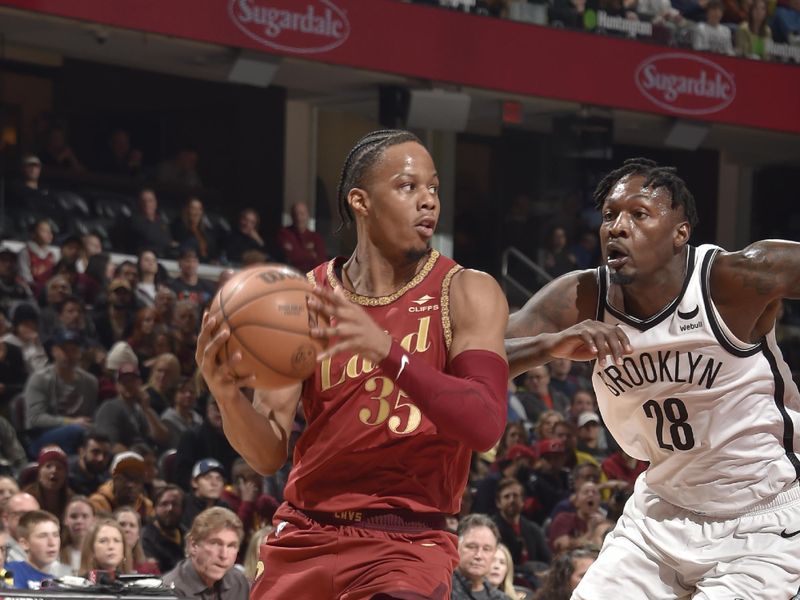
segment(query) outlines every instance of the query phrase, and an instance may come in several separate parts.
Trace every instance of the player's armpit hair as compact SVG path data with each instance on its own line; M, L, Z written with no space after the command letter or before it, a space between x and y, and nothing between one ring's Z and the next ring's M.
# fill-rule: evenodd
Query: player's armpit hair
M390 377L394 376L397 383L431 421L442 434L460 441L473 450L486 451L494 445L503 433L507 408L508 364L500 355L487 350L467 350L457 355L450 363L449 374L440 371L403 350L398 342L393 341L389 354L379 365Z
M623 166L611 172L602 179L595 190L593 196L595 207L601 209L609 193L619 180L630 175L641 175L646 179L643 187L664 188L670 192L672 200L672 207L683 206L686 217L690 225L694 227L699 221L694 198L685 183L678 175L676 167L660 166L654 161L644 158L632 158L624 161Z
M361 138L353 147L344 161L337 189L338 210L343 226L354 221L352 211L347 201L347 197L351 189L363 186L364 175L377 161L383 151L388 147L407 142L422 143L418 137L412 133L404 130L387 129L374 131Z

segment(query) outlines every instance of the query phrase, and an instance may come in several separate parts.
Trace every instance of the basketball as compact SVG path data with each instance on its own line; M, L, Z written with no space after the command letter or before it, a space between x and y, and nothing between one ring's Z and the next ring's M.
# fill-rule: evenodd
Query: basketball
M238 349L243 360L235 365L236 376L256 375L256 388L277 389L299 382L311 375L315 367L317 354L323 347L323 342L310 338L309 331L313 317L309 314L306 301L313 288L304 275L288 266L271 264L247 268L233 276L217 293L211 305L210 314L223 320L230 329L230 336L223 348L222 359L226 361Z

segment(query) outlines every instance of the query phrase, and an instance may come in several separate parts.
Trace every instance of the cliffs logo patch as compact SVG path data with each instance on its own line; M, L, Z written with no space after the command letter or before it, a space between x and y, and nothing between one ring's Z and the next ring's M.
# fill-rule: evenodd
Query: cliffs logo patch
M272 49L294 53L307 54L325 52L337 47L346 41L350 33L350 26L346 13L331 0L229 0L228 13L230 18L236 26L250 38Z
M655 55L640 63L635 72L635 83L640 92L655 105L671 113L687 115L703 115L719 112L731 104L736 96L736 86L733 75L713 61L703 57L679 53L665 53Z

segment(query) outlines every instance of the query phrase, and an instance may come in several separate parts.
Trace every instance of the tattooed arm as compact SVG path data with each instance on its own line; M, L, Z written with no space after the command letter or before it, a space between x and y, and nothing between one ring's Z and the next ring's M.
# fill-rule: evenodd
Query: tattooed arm
M712 298L725 323L734 335L742 341L755 343L773 327L782 299L800 299L800 243L780 240L764 240L752 244L738 252L723 252L715 259L711 273L711 292Z
M631 351L627 337L621 329L595 321L598 290L594 270L572 272L557 279L540 290L518 311L509 317L505 344L512 376L560 357L581 361L597 358L603 363L608 355L619 361L622 355Z

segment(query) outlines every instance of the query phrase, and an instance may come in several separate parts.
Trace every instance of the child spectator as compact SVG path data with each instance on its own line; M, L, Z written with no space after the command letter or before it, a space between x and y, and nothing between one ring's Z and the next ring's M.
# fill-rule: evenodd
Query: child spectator
M731 30L721 23L723 11L721 0L709 0L706 9L706 21L696 24L692 37L692 45L693 49L733 55Z
M152 574L156 575L160 574L160 570L155 559L147 557L144 552L141 541L141 533L142 529L141 520L141 516L131 507L125 506L118 509L114 512L114 517L118 523L122 531L133 572L140 574Z
M46 218L42 218L35 221L29 230L30 239L18 254L19 273L23 280L33 288L36 294L42 288L51 275L56 262L55 253L50 247L53 241L53 233L50 220Z
M35 510L27 513L20 518L18 531L20 544L27 554L26 561L11 562L6 564L6 568L13 573L15 589L40 589L42 581L69 573L69 568L58 562L60 544L59 521L55 516L48 512L40 510Z
M61 536L60 561L71 569L73 576L80 573L82 546L87 533L94 524L95 518L95 511L93 506L85 496L73 496L67 505L64 515Z
M212 458L206 458L197 462L193 467L191 484L192 492L185 497L182 524L186 530L190 529L196 516L207 509L215 506L229 508L227 504L220 499L225 485L224 474L224 469L218 461Z

